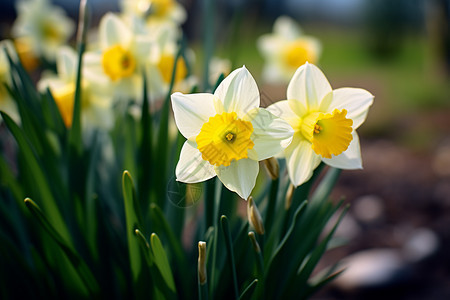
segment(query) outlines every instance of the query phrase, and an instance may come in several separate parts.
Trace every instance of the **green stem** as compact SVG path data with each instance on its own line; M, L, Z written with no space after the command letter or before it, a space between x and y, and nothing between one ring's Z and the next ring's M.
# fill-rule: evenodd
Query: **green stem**
M264 225L267 232L270 232L272 225L275 211L279 184L279 178L272 180L271 185L269 197L268 201L268 205L266 211L265 219L265 223Z
M215 230L214 231L213 248L211 270L211 289L210 294L214 290L213 288L215 285L215 271L217 256L218 234L218 223L221 193L222 191L222 185L221 181L217 178L215 180L215 190L214 199L213 218L214 226Z
M204 45L203 43L204 51L204 55L203 78L203 87L205 91L209 89L209 67L211 58L213 53L214 37L214 28L213 23L215 15L214 0L203 0L203 4L204 28L203 37Z
M239 299L239 291L238 287L236 269L235 264L235 260L233 251L233 247L229 225L227 217L224 215L222 216L221 217L221 225L225 240L226 247L228 254L229 263L231 268L233 280L233 285L236 299Z

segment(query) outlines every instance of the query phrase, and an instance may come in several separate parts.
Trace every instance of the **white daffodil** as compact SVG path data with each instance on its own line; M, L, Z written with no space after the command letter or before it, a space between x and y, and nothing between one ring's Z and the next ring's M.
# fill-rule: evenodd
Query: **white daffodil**
M310 179L314 170L321 161L333 167L344 169L355 169L362 168L359 138L355 130L365 121L369 107L373 104L373 95L366 90L355 88L341 88L333 90L324 74L314 65L306 63L297 70L288 86L287 93L288 100L281 101L273 104L267 108L272 113L284 119L294 128L295 132L292 143L284 151L289 175L292 183L296 186L300 185Z
M213 94L203 93L186 95L179 93L172 94L172 105L177 126L183 136L188 139L182 148L179 161L176 167L176 180L187 183L194 183L204 181L217 175L223 184L230 190L235 192L242 198L247 199L254 187L259 168L258 161L266 159L276 154L284 148L291 142L293 130L289 124L266 110L259 107L260 103L259 92L255 81L246 68L243 67L234 71L224 79Z
M151 26L155 25L158 26L158 24L168 22L173 23L179 25L183 23L186 19L187 14L183 6L179 4L176 0L123 0L120 2L122 10L125 15L133 15L138 17L144 20Z
M44 74L42 79L38 83L38 89L43 93L48 87L52 94L67 128L71 127L73 114L76 79L76 74L78 62L76 51L68 47L61 47L56 56L57 71L57 75ZM84 78L81 85L82 90L81 97L81 120L84 128L89 129L94 127L97 128L110 129L113 125L113 115L111 107L111 100L104 91L101 91L101 87Z
M12 28L12 33L13 37L21 39L21 45L28 43L26 47L33 50L35 56L44 58L49 61L54 61L56 53L59 47L67 41L74 31L75 26L73 21L67 17L63 9L52 5L48 0L23 0L18 2L16 7L18 16Z
M301 30L294 20L285 16L281 16L274 22L273 33L261 36L258 40L258 48L262 55L265 61L263 72L263 79L270 83L287 83L290 79L298 67L304 64L305 62L316 63L321 53L321 45L318 39L310 36L303 35Z
M20 120L16 104L5 86L11 86L11 77L10 64L8 60L6 55L5 50L11 55L13 59L18 59L12 43L10 40L4 40L0 42L0 110L8 114L15 122L19 122ZM0 116L0 122L2 119Z
M134 34L132 30L117 16L111 13L107 13L100 22L99 28L100 50L89 52L84 56L84 60L86 72L86 78L99 84L112 86L116 97L127 100L132 99L138 100L142 98L143 82L143 73L151 61L158 58L157 48L151 36Z
M175 41L168 41L164 44L160 45L160 56L156 63L149 66L149 80L151 97L157 99L167 95L172 78L174 65L178 50L177 45ZM185 56L180 56L177 61L176 66L176 70L174 78L174 82L173 91L188 93L197 82L196 76L188 75L188 69L185 57L192 64L195 59L195 54L189 49L185 49Z
M213 57L212 56L209 66L209 82L211 86L215 85L220 75L223 74L226 76L231 72L231 67L232 65L230 60L225 58Z

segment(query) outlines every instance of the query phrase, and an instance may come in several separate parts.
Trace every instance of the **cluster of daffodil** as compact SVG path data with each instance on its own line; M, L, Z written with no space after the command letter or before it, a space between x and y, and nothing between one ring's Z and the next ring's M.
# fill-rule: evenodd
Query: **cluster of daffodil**
M186 12L180 4L171 0L148 0L132 1L124 0L120 2L122 10L118 13L107 13L101 19L98 29L89 32L95 41L88 44L88 50L83 59L83 71L82 122L87 129L96 128L111 129L114 122L113 108L117 106L126 107L132 102L142 103L143 73L145 73L150 97L155 101L165 96L168 92L181 34L180 24L186 20ZM47 0L22 0L17 2L18 16L12 28L13 43L23 65L29 71L36 69L39 64L56 65L56 72L45 71L38 85L39 91L44 92L49 88L57 104L65 124L69 128L72 122L77 64L77 52L67 44L69 39L73 35L75 27L72 20L66 16L62 9L53 5ZM174 91L190 91L196 82L195 76L189 76L187 59L193 60L192 51L186 51L177 61Z
M181 41L180 24L188 17L182 6L173 0L122 0L120 13L106 13L100 20L98 28L87 32L86 1L82 1L76 51L67 43L75 28L71 20L46 0L24 0L18 4L18 18L13 27L13 40L0 41L0 294L2 298L65 298L70 299L115 298L152 299L305 299L341 273L337 265L315 270L322 255L333 245L332 237L340 221L329 221L340 210L343 217L342 201L335 204L328 198L341 170L362 168L359 139L356 131L366 118L374 97L364 89L342 88L333 90L322 71L314 65L320 53L320 44L314 38L303 36L292 20L283 17L276 21L273 34L262 37L259 44L267 62L263 76L266 81L288 81L286 99L260 108L260 93L256 82L245 66L231 72L229 61L215 58L210 61L209 78L202 78L214 89L192 94L196 80L190 72L193 56ZM28 74L39 65L44 70L36 84ZM169 130L177 125L179 133ZM259 172L262 165L268 172Z
M188 183L205 181L217 175L226 187L245 199L249 197L255 185L259 169L258 161L265 160L283 151L292 185L298 186L308 181L321 161L331 166L342 169L355 169L362 168L359 139L355 130L362 124L373 101L373 96L364 89L344 88L333 90L322 72L314 65L306 63L296 71L288 86L286 100L272 104L266 109L260 107L259 91L253 78L245 67L234 71L219 85L214 94L195 94L185 95L178 93L172 94L172 102L176 123L180 131L187 140L182 148L180 159L176 168L177 180Z

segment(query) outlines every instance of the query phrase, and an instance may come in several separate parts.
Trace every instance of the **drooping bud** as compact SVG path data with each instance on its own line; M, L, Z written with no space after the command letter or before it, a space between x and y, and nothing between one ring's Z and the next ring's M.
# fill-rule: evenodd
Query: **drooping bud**
M248 199L247 204L247 214L249 223L253 226L257 234L263 235L265 231L264 228L263 221L259 211L256 205L253 200L252 196L251 195Z
M200 284L202 285L206 284L207 279L206 266L206 242L200 241L198 244L199 253L198 258L198 279Z
M264 160L263 161L267 171L269 174L272 180L276 180L279 176L279 166L278 161L276 158L272 157L269 158Z
M80 45L85 45L86 43L88 29L90 16L90 12L87 4L88 0L81 0L80 3L79 13L79 17L77 33L77 44Z
M253 247L256 253L260 253L261 251L259 244L256 239L255 233L252 231L251 230L248 234L249 237Z
M295 189L295 186L292 184L290 184L288 190L286 194L285 208L287 211L290 207L292 203L292 200Z

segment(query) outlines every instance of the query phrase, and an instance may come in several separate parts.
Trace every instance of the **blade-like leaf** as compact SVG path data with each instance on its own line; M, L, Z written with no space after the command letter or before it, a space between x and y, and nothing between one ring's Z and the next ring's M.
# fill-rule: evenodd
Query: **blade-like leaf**
M25 204L32 214L39 222L47 232L53 239L61 248L75 269L88 290L93 295L97 295L100 290L97 282L95 278L87 265L84 261L71 245L61 236L51 223L50 223L37 204L30 199L25 199Z
M124 200L126 223L128 245L131 268L134 280L137 280L142 270L142 259L141 254L139 248L139 242L135 236L135 230L140 227L141 222L140 221L141 219L136 208L140 206L135 205L137 204L133 181L128 171L124 171L122 179L123 194Z
M247 300L251 299L252 296L256 288L258 283L258 279L254 279L245 289L242 293L239 298L239 300Z
M153 254L155 263L158 268L168 287L174 292L176 292L175 284L169 262L165 251L157 235L153 233L150 240L152 252Z
M22 151L24 159L24 164L28 166L29 175L35 180L35 185L39 193L39 199L41 202L44 210L49 216L50 221L60 235L70 244L72 243L70 235L68 230L49 187L49 181L47 180L30 143L22 131L8 115L2 112L1 115L8 128L15 138L21 151Z

